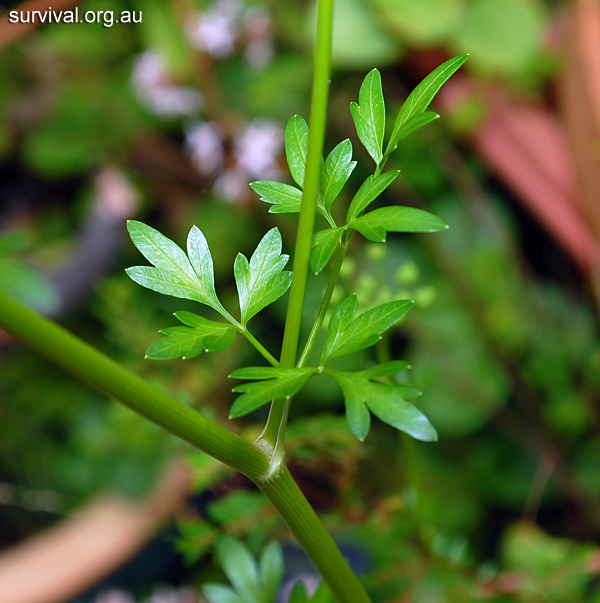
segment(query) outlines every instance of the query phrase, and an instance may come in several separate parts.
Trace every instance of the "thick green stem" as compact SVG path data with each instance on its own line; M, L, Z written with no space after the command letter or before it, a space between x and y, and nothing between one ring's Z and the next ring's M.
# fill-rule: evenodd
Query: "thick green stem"
M257 484L264 494L269 498L286 520L301 545L340 603L370 603L370 599L357 577L352 571L333 540L320 522L314 511L304 496L286 468L278 477L270 481Z
M318 0L318 11L317 34L314 63L314 71L310 118L310 126L304 186L294 258L292 282L284 332L280 365L286 369L295 365L308 273L321 171L326 122L331 64L331 43L333 16L333 0ZM278 442L282 445L281 437L285 429L285 399L278 399L273 401L265 430L262 436L275 450Z
M112 397L187 442L244 474L256 483L279 512L341 603L370 603L369 599L329 535L285 467L274 479L267 482L262 479L269 467L269 458L256 447L145 382L58 325L28 309L11 297L0 291L0 327L21 340L94 388Z
M12 298L0 292L0 327L35 349L86 383L114 398L184 440L251 478L259 478L269 466L268 457L251 444L219 425L207 419L196 411L155 388L56 324L30 310Z

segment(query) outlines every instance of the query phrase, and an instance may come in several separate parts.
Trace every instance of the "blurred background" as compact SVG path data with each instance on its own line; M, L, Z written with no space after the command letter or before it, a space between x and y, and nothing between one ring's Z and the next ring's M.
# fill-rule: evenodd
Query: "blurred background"
M440 432L438 444L415 443L379 423L362 446L345 426L341 393L333 382L314 380L294 402L289 433L290 467L334 535L368 561L367 583L375 600L423 603L478 601L600 602L600 343L598 330L600 211L600 5L594 0L337 0L327 150L350 137L359 163L337 206L339 212L374 166L355 136L349 108L367 71L376 66L381 70L390 124L409 91L436 66L455 53L470 52L470 60L439 94L434 106L443 118L407 138L388 164L402 171L384 202L422 207L443 217L451 228L443 234L392 236L385 247L355 240L336 297L357 291L362 309L395 298L414 298L416 307L374 352L380 358L407 359L413 367L408 380L425 393L418 404ZM16 10L20 20L51 7L46 2L3 2L0 32L0 285L155 385L249 438L258 436L264 412L230 424L226 419L232 397L227 376L236 366L262 362L241 340L228 350L187 361L149 362L143 355L161 328L175 325L174 310L197 310L192 303L143 290L128 279L123 268L144 262L126 236L125 219L142 219L182 245L192 223L205 232L215 260L217 291L225 306L235 314L236 298L232 267L236 252L251 253L265 230L278 225L290 255L295 237L295 216L272 216L247 184L258 179L290 180L283 151L283 130L293 113L308 118L314 5L306 0L190 0L53 0L52 11L106 11L92 23L10 23L7 11ZM255 552L272 536L286 542L290 536L262 497L243 479L83 385L0 333L0 586L1 603L68 601L194 603L202 580L219 575L209 551L222 531L242 537ZM285 307L282 301L253 319L253 332L278 356ZM310 285L306 309L307 322L314 318L327 274ZM39 583L38 593L25 600L9 594L10 577L21 576L21 588ZM345 367L360 367L375 357L368 351L345 360ZM133 23L109 23L106 14L130 11Z

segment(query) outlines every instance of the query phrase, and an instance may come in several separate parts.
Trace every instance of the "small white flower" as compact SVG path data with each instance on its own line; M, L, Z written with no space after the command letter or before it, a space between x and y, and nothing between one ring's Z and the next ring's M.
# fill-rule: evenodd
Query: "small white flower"
M236 0L220 0L208 11L198 16L196 22L189 31L190 40L195 47L217 58L224 58L232 53L239 34L238 21L242 11L242 5Z
M282 128L272 122L264 120L254 120L244 131L235 142L234 154L238 165L253 179L273 179L279 177L280 173L277 162L277 158L283 147L284 136Z
M220 126L213 122L202 122L198 121L191 124L186 128L185 137L185 144L193 162L201 173L205 175L211 174L217 171L223 163L224 158L223 143L223 138Z
M174 117L193 115L201 108L203 100L202 95L193 88L176 86L170 79L163 61L160 56L151 51L146 51L137 57L133 67L132 80L134 89L138 98L145 106L156 114Z
M225 171L216 181L213 188L214 193L220 198L231 203L239 202L248 196L249 184L248 175L238 167L234 167Z

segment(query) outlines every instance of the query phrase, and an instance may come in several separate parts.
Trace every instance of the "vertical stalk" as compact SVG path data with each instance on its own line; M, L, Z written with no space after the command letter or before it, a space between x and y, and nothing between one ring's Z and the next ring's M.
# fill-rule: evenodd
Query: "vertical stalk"
M310 505L286 468L276 479L266 482L257 482L258 486L284 517L301 545L340 603L372 603L359 580L350 568L332 538L323 526Z
M286 369L295 365L307 280L321 170L326 123L331 62L331 44L333 17L333 0L319 0L316 45L315 49L313 85L311 101L309 139L302 201L294 257L292 282L283 338L280 366ZM278 399L273 401L268 420L261 438L270 444L273 449L281 442L285 428L286 400Z

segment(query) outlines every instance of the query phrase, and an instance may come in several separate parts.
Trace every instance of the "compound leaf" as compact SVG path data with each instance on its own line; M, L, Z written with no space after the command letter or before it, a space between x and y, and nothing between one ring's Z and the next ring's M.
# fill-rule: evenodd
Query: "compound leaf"
M374 242L384 242L386 238L386 232L434 232L446 229L447 225L438 217L428 212L416 208L400 206L392 206L374 210L349 222L348 226L358 231L366 238Z
M146 353L146 358L157 360L163 360L177 358L189 359L197 356L203 352L213 352L222 350L232 345L235 339L236 330L232 325L213 321L189 312L182 311L174 314L185 326L168 327L159 332L166 336L153 343Z
M413 405L409 401L419 396L420 392L414 388L406 386L388 384L372 381L375 376L385 376L384 374L376 375L369 371L349 372L332 371L325 368L324 372L335 378L338 382L344 395L346 410L346 417L352 432L360 441L364 441L370 429L370 411L382 421L422 441L437 441L437 432L425 416ZM405 364L388 363L384 365L383 373L391 374Z
M320 185L320 193L323 205L325 209L329 210L333 202L337 197L350 176L356 165L356 161L352 161L352 145L350 140L346 139L337 145L328 156L324 163Z
M243 394L235 400L230 412L230 418L235 418L243 416L270 402L273 398L291 397L299 391L307 380L317 370L313 368L290 368L286 369L273 367L249 367L232 372L230 376L234 378L253 379L261 380L236 386L232 391Z
M260 200L273 205L269 210L269 213L296 213L300 211L302 196L302 191L293 186L274 181L256 181L250 183L250 187L260 196Z
M380 74L377 69L373 69L364 79L359 92L359 104L351 103L351 112L359 139L365 147L378 166L383 156L383 141L385 126L385 107Z
M301 116L295 115L288 122L285 132L285 146L286 156L291 175L295 182L302 188L304 183L308 145L309 128L307 123Z
M223 313L223 309L215 293L212 259L204 236L196 226L192 228L188 237L188 247L190 259L178 245L153 228L141 222L129 220L127 226L134 245L156 267L141 266L133 267L126 270L131 279L139 284L160 293L201 302Z
M282 240L278 228L272 228L263 238L258 245L249 262L243 254L238 254L234 264L234 274L239 296L242 324L246 325L248 321L262 309L276 300L286 292L291 283L292 272L283 270L289 258L287 254L281 254L282 246Z
M352 200L347 213L347 221L349 223L366 209L368 205L374 201L396 178L401 173L397 170L392 170L378 176L370 175L363 183Z
M313 245L310 257L310 265L315 274L320 273L328 262L340 241L344 231L343 227L325 230L315 233L313 240Z

